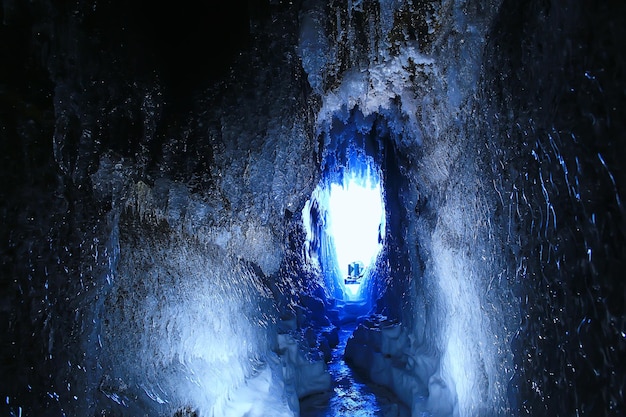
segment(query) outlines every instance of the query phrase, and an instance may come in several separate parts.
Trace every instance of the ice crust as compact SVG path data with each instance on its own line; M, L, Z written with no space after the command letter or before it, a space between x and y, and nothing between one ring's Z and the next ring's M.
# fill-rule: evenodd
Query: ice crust
M263 246L273 238L263 236L264 227L247 225L243 231L238 225L225 230L204 217L207 207L194 199L181 184L162 181L152 187L140 182L130 191L121 228L119 262L106 308L103 348L107 359L104 364L111 372L111 382L103 386L104 394L120 405L128 404L135 385L140 385L148 397L139 402L156 402L161 410L182 409L190 403L199 415L224 416L267 415L269 409L278 416L298 415L298 398L330 389L330 380L324 357L310 355L311 347L318 348L316 335L308 344L299 331L303 324L319 321L320 325L330 325L322 299L311 297L298 308L299 313L290 320L279 319L276 296L262 279L264 273L259 274L228 254L238 253L259 266L261 272L266 264L261 256L272 254Z

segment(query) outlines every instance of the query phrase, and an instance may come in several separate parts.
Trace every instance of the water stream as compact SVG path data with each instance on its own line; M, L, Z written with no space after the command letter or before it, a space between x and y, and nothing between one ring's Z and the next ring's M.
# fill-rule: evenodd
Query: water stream
M378 386L369 382L348 366L343 357L347 341L357 327L355 323L345 325L339 331L339 343L332 352L332 358L329 364L329 371L333 380L333 391L308 397L301 401L301 417L410 417L410 412L406 406L402 404L396 396L384 387Z

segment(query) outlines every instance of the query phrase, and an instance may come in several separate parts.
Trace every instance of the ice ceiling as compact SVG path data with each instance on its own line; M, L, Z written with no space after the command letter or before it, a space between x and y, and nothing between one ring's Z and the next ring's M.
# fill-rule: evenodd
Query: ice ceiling
M170 4L97 0L66 3L4 1L0 29L0 237L1 280L0 285L0 415L279 417L306 416L305 399L335 393L331 366L337 346L345 347L345 361L370 384L385 388L412 417L571 416L622 416L625 412L626 305L625 136L626 4L502 0L282 1ZM346 296L345 269L357 255L341 256L339 226L355 220L359 231L370 230L373 255L355 300ZM344 191L369 192L376 202L336 203ZM346 220L337 220L338 210L354 204ZM374 207L370 229L360 217Z

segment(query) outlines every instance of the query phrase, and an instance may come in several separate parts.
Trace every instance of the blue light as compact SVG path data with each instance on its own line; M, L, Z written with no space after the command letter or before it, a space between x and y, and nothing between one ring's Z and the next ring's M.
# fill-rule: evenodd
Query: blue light
M374 265L383 245L383 239L385 235L385 213L383 199L383 189L378 168L372 158L359 154L350 159L349 166L336 171L332 179L321 182L315 189L303 209L303 225L306 233L305 254L309 262L321 268L327 290L336 297L348 300L357 300L365 296L364 283L368 282Z
M384 212L380 186L380 182L372 183L371 178L359 179L354 174L344 177L344 184L331 184L328 205L328 233L333 240L339 269L344 277L348 275L348 265L353 262L360 262L367 268L374 262L382 246L379 240L380 230Z

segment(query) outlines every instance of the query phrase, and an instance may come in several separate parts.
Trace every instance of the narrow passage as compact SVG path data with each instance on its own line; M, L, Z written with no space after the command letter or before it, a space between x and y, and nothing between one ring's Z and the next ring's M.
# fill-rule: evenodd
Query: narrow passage
M368 382L349 367L344 360L343 354L348 340L356 328L356 323L349 323L342 326L339 331L339 343L332 352L332 358L329 364L329 371L333 380L333 391L326 393L313 395L301 401L301 417L410 417L410 411L394 394L385 388Z

